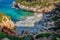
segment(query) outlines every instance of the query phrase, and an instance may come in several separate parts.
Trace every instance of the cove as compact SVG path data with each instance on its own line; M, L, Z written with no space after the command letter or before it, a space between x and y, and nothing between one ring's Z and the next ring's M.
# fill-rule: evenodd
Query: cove
M7 15L11 17L12 21L16 22L16 21L20 20L20 19L22 16L25 17L34 13L30 12L24 10L12 8L12 2L15 0L0 0L0 12L3 12Z
M15 0L0 0L0 12L4 12L6 15L10 16L13 22L19 21L23 15L23 17L26 17L33 14L33 12L31 12L19 9L12 8L12 2ZM41 24L35 23L35 26L31 28L32 27L16 27L17 31L18 29L18 34L22 34L22 31L25 30L29 31L29 33L36 33L40 30L43 30L47 28L43 28L45 27L40 25Z
M0 12L2 12L11 17L12 21L14 22L19 21L22 16L26 17L33 14L33 12L31 12L19 9L12 8L12 2L15 0L0 0ZM16 28L18 32L18 34L22 34L22 31L27 29L28 31L32 32L34 32L32 31L37 32L37 29L33 28L23 27L16 27ZM32 29L34 30L31 30Z

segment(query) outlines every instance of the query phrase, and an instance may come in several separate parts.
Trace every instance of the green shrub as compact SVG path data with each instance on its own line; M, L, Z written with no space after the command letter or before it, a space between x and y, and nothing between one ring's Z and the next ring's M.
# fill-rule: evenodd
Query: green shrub
M47 37L47 38L52 34L46 33L41 33L43 34L38 34L36 37L37 39L43 37Z

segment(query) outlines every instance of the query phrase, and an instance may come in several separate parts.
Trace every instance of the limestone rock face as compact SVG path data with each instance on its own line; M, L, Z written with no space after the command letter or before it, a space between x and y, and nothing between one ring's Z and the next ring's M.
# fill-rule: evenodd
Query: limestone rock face
M6 34L14 36L18 36L18 34L15 28L15 24L9 19L5 16L2 17L2 22L0 24L0 31L5 33Z
M16 30L14 29L12 29L12 30L6 27L4 27L2 28L2 32L4 32L6 34L13 36L18 36L18 34Z
M10 29L13 29L15 26L15 24L5 16L3 16L2 21L2 23L0 23L1 28L2 27L6 27Z
M53 3L51 6L42 8L41 9L42 5L34 7L30 7L28 6L22 5L19 3L13 2L12 7L15 8L19 8L24 10L31 11L39 13L47 12L46 13L51 11L51 10L55 9L55 5Z

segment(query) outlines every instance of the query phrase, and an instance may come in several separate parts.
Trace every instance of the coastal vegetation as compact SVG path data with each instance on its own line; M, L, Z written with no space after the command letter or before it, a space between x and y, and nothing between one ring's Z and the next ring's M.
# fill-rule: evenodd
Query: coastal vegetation
M33 37L29 35L25 36L21 38L9 35L5 34L2 32L0 32L0 40L4 38L7 38L11 40L28 40L26 39L31 40L33 40Z
M30 7L34 7L38 6L43 7L47 7L53 4L53 3L60 2L60 0L15 0L15 2L20 3L22 5L29 6Z
M41 33L43 34L39 34L35 37L38 38L43 37L47 37L47 38L52 34L46 33Z
M52 34L48 33L44 33L36 35L36 39L42 38L46 37L47 38L51 37L52 40L56 40L60 39L60 34L50 33Z
M6 24L6 25L3 25L3 30L2 30L3 32L0 32L0 40L4 38L7 38L11 40L34 40L34 39L38 39L41 38L44 39L44 37L47 38L51 37L52 40L60 40L60 34L58 33L57 34L55 33L56 32L56 30L59 30L60 29L60 9L59 8L56 8L56 11L55 12L57 11L58 13L55 13L56 15L54 15L54 17L51 18L51 20L53 20L54 22L55 27L53 27L49 29L53 29L53 31L55 31L55 32L51 33L52 31L50 31L50 33L42 33L42 34L38 34L35 36L34 35L24 35L23 37L20 37L20 36L18 37L15 36L15 32L16 30L14 30L15 26L12 22L11 20L8 20L7 22L4 22L2 24ZM60 0L16 0L17 3L20 3L21 5L24 5L29 7L37 7L39 9L38 7L40 7L41 6L41 8L47 7L53 4L53 3L55 3L55 2L60 2ZM11 19L10 17L2 12L0 12L0 23L1 23L4 16L5 18ZM26 16L26 15L31 16L32 14L29 14L28 12L22 16ZM23 12L22 13L18 12L21 15ZM26 22L30 23L27 20ZM4 21L7 19L4 19ZM11 29L9 29L11 27ZM13 30L11 30L13 28ZM37 6L39 6L37 7ZM41 15L39 14L39 15ZM14 16L14 17L16 17ZM5 33L7 33L5 34ZM17 34L19 34L17 33ZM8 35L8 34L10 34ZM12 36L12 35L14 35ZM59 10L58 9L59 9ZM58 10L58 11L57 11ZM58 11L59 11L59 12ZM24 13L25 13L25 12ZM6 16L6 17L5 17ZM33 20L34 21L34 20ZM20 25L20 24L19 24ZM49 26L50 27L50 26ZM38 29L38 28L37 28ZM35 37L35 38L34 38Z
M19 40L19 38L18 37L14 37L10 35L8 35L2 32L0 32L0 40L4 38L9 38L11 40Z
M55 9L55 5L60 2L60 0L15 0L15 2L13 2L13 7L19 8L22 9L29 11L38 12L36 13L41 13L46 12L46 13L51 11L51 10Z
M0 32L0 40L4 38L7 38L11 40L34 40L33 36L29 35L22 37L21 38L9 35L5 34L2 32ZM46 37L49 38L49 36L52 36L52 40L56 40L60 39L60 34L53 34L47 33L44 33L36 35L36 37L37 39Z

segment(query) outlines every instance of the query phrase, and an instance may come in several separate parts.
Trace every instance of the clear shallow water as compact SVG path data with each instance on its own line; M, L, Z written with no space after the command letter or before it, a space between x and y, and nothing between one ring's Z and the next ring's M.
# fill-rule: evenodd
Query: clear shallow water
M4 12L5 14L10 16L15 23L16 21L20 20L21 16L23 16L24 17L30 15L27 13L33 13L31 12L30 12L22 10L11 8L11 6L0 6L0 12Z
M13 21L15 22L19 20L20 20L21 16L25 16L23 17L30 15L34 13L30 12L19 9L12 8L12 2L15 0L0 0L0 12L4 12L5 14L10 16Z

